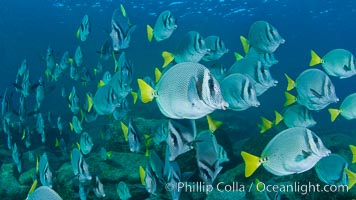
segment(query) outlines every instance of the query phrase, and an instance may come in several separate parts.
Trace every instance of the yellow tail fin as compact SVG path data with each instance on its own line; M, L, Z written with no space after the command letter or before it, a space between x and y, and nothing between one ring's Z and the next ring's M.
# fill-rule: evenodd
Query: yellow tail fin
M275 119L274 124L277 125L283 120L283 116L277 111L275 111Z
M92 108L93 104L93 101L90 95L87 93L86 96L87 96L88 108L87 112L90 112Z
M149 25L147 25L147 33L148 41L151 42L153 37L153 28Z
M105 85L104 81L102 80L100 80L98 84L98 88L99 88Z
M81 148L80 143L76 142L76 145L79 151Z
M55 147L59 147L59 142L58 138L56 138L55 143Z
M107 157L107 159L109 159L110 160L112 156L112 153L114 152L110 151L106 153Z
M132 90L131 94L133 98L133 103L136 104L138 97L138 96L137 92L133 92Z
M349 145L350 148L352 153L353 158L352 159L352 163L356 163L356 146L353 145Z
M121 128L122 129L125 141L128 141L128 127L122 122L120 122Z
M318 64L323 63L323 60L317 55L315 51L311 50L311 59L309 65L309 66L313 66Z
M37 182L38 182L36 178L32 184L27 196L26 200L27 200L30 194L33 193L37 186Z
M143 103L147 103L153 100L155 91L154 90L154 89L143 80L141 79L136 80L138 81L139 89L140 89L141 99Z
M160 79L162 75L162 72L157 68L155 68L155 82L157 83Z
M341 110L337 109L328 109L329 112L331 117L331 122L334 122L338 116L341 112Z
M69 123L70 127L70 130L73 131L74 130L72 122Z
M243 49L246 55L248 52L250 47L248 39L247 40L244 36L240 36L240 39Z
M145 171L143 167L141 166L139 166L139 172L140 176L141 184L145 186L146 185L145 180Z
M234 54L236 61L238 61L244 58L240 53L236 52L234 52Z
M163 64L162 68L164 68L170 63L174 60L174 55L172 53L165 51L163 53L162 51L162 56L164 60L164 64Z
M285 73L285 78L286 76L288 84L287 88L287 92L288 91L292 90L295 86L295 81L292 79L286 74Z
M346 168L344 170L348 178L348 190L349 190L353 187L356 182L356 174L350 170Z
M76 33L77 40L78 39L80 39L80 29L79 27Z
M297 101L296 97L293 95L287 92L285 92L286 101L285 101L284 105L285 107L291 105Z
M264 117L261 117L262 122L263 123L258 126L261 128L260 133L263 133L272 128L273 124L271 121Z
M37 154L36 159L36 169L35 167L36 171L36 175L38 173L39 169L39 159Z
M206 117L208 122L209 128L210 131L213 132L219 128L222 124L222 121L214 120L208 115Z
M261 164L260 159L259 157L255 156L244 151L243 152L242 150L241 155L245 163L245 177L250 177L257 169Z
M125 9L123 5L121 4L120 3L120 8L123 16L126 17L127 17L127 14Z

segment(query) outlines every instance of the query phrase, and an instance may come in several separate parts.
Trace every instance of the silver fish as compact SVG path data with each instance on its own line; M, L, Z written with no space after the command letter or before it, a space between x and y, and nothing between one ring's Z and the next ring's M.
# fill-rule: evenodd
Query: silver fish
M140 152L141 150L142 141L142 137L143 137L141 133L138 129L135 123L131 117L129 120L128 131L128 135L129 147L131 152Z
M247 177L251 176L256 169L262 164L266 170L275 175L281 176L304 172L310 169L322 158L328 156L331 152L324 145L320 138L313 132L307 128L299 127L293 127L285 130L277 134L267 145L264 149L260 157L255 156L243 151L241 154L245 162L245 176Z
M104 189L104 187L100 180L98 176L96 176L96 186L97 187L93 188L93 190L97 198L104 198L106 195Z
M154 133L152 137L153 138L153 142L157 145L158 145L163 142L166 141L166 140L168 136L169 131L168 124L167 122L164 122L162 123L156 127Z
M45 129L44 120L41 113L38 113L37 117L36 128L37 133L41 135L41 139L42 143L45 143L46 139L45 134Z
M251 58L244 58L234 63L230 68L228 72L228 74L239 73L246 75L250 80L254 86L256 92L256 96L260 96L261 95L265 92L271 87L278 85L278 81L274 80L269 70L264 68L261 62L257 58L253 58L249 57Z
M229 50L226 48L225 44L221 39L220 37L216 36L212 35L214 36L209 36L204 39L205 41L206 47L211 50L202 58L205 61L212 61L219 60L224 54L228 53Z
M112 30L110 34L112 41L113 46L113 50L117 52L121 49L128 49L131 38L131 34L135 31L136 27L136 25L130 25L129 20L119 9L115 9L113 14L112 17L111 24Z
M176 119L197 119L203 117L217 109L226 109L228 105L222 96L219 84L215 78L211 74L209 70L202 65L197 63L188 62L186 63L179 63L172 67L165 73L163 75L157 84L154 89L149 86L140 79L138 80L140 91L144 101L145 102L151 101L155 97L159 108L162 114L169 118Z
M307 128L312 127L317 124L316 123L316 122L312 116L310 111L304 106L302 105L296 104L286 108L286 109L283 113L283 121L287 126L288 128L297 127L303 127Z
M57 121L57 127L59 131L60 135L62 135L63 129L63 124L62 117L60 116L58 116Z
M253 47L251 47L245 57L247 58L251 57L258 58L261 62L263 66L263 67L268 69L274 65L280 62L275 58L274 53L260 53L256 51Z
M216 63L212 65L208 67L208 68L216 80L220 81L226 76L228 69L224 64L223 64Z
M70 129L76 133L76 134L80 134L81 133L83 129L81 125L82 124L80 120L79 120L77 116L74 115L72 118L72 121L70 123Z
M47 65L46 71L45 73L47 78L51 75L53 74L54 69L56 65L54 52L52 48L50 46L47 48L46 55L46 67Z
M120 99L116 93L115 92L113 87L109 85L105 85L101 87L99 87L94 97L91 101L91 97L87 95L88 101L88 102L92 102L92 104L94 108L98 115L107 115L113 113L115 110L120 104Z
M338 102L339 100L336 95L334 86L327 74L320 70L316 69L309 69L302 72L298 77L295 82L287 76L288 82L288 86L287 90L291 90L295 87L298 93L297 98L286 95L287 99L285 105L289 105L296 101L300 104L305 106L310 110L320 110L324 108L330 104Z
M148 39L150 41L152 41L152 38L155 38L156 41L159 42L163 40L168 39L177 28L176 20L172 14L171 11L167 10L166 10L161 13L160 14L157 19L153 29L152 28L151 26L147 25L147 29Z
M280 44L284 44L286 40L282 38L279 33L277 29L266 21L256 21L251 25L248 36L249 42L250 44L257 52L262 53L272 53L278 48Z
M17 75L19 76L23 76L25 73L28 67L27 65L27 61L25 58L22 62L21 66L19 67Z
M355 93L348 95L343 101L339 109L329 109L329 111L331 115L331 120L334 121L340 113L345 119L349 120L354 119L356 118L356 111L355 107L356 101L356 93Z
M10 96L7 91L9 90L6 87L3 97L1 107L1 113L2 117L7 118L12 115L12 109ZM12 97L12 94L11 95Z
M73 65L73 61L70 66L70 78L74 80L78 80L80 76L79 69L79 68Z
M149 166L151 165L147 165L145 169L145 175L144 177L145 187L148 193L152 194L153 195L158 195L156 194L157 186L156 177L155 177L151 167Z
M112 57L114 52L113 49L112 43L110 39L109 40L108 38L102 46L99 52L98 50L97 52L100 56L100 59L104 60L108 60L111 56Z
M88 180L91 180L92 178L89 171L89 167L80 151L77 149L73 149L72 152L72 157L71 162L73 169L74 175L78 177L79 181L80 182L84 182Z
M162 184L165 180L164 179L163 172L164 174L164 165L162 161L155 151L153 150L151 150L149 156L149 166L154 174Z
M106 71L103 75L102 80L105 85L107 85L110 81L112 77L111 73L108 71Z
M60 69L63 71L67 70L70 67L72 60L69 55L69 52L67 51L65 51L62 56L59 64Z
M256 93L254 86L248 77L242 74L236 73L228 76L223 79L220 84L221 89L223 97L228 103L229 105L228 109L231 109L236 111L240 111L245 110L251 107L257 107L261 104L260 103L257 98Z
M52 173L49 166L47 155L45 152L41 157L40 160L39 165L38 167L41 184L44 186L48 186L48 187L52 188L53 183L52 180Z
M196 144L196 154L198 165L200 178L201 177L207 185L212 185L215 179L222 169L220 165L219 158L219 148L216 139L214 135L211 131L207 130L209 131L204 131L199 133L197 137L198 142Z
M77 66L78 67L82 66L83 62L83 54L80 46L79 45L76 49L75 53L74 60Z
M356 73L356 61L354 56L350 51L343 49L335 49L330 51L325 55L321 58L313 51L311 51L311 57L312 57L309 65L312 66L316 65L321 63L323 68L328 75L333 76L339 77L341 79L350 77L355 75Z
M29 194L27 199L30 200L62 200L62 199L54 190L47 186L41 186L37 188L33 193Z
M83 19L82 20L81 24L77 31L76 35L78 39L79 39L83 42L86 41L91 31L90 27L90 23L88 15L84 15Z
M175 161L170 161L169 158L169 150L167 145L166 149L166 153L164 169L164 175L166 178L166 182L169 184L170 188L171 198L175 200L178 200L180 196L181 190L178 189L178 183L182 181L181 178L181 172L178 163Z
M126 98L122 99L121 100L119 106L115 108L114 113L113 111L113 116L115 120L119 121L125 118L129 112L130 110L128 102Z
M127 200L131 198L132 196L131 197L130 191L125 182L122 181L121 180L117 186L117 192L119 196L120 199L123 200Z
M348 185L348 180L347 176L345 172L345 168L348 169L349 165L345 158L344 158L337 154L330 154L330 155L319 160L319 161L314 167L319 180L327 184L334 185Z
M39 84L39 85L36 89L36 97L37 109L39 109L41 105L42 101L43 102L45 95L45 91L44 82L41 76L38 82Z
M168 136L166 141L167 143L167 147L169 150L169 161L173 161L180 155L189 151L193 148L193 144L195 140L196 136L196 128L195 121L186 119L178 120L171 119L168 124Z
M118 67L117 72L113 75L108 84L112 86L116 94L121 98L125 98L131 91L132 90L130 85L132 81L132 77L133 73L132 68L132 64L126 59L125 52L121 52L118 62Z
M83 132L81 135L80 142L80 148L81 152L85 155L89 154L92 149L92 148L94 144L91 137L90 136L87 132Z
M78 114L80 110L80 105L78 104L80 104L78 95L77 95L75 86L73 86L71 93L70 93L68 98L69 104L69 106L73 114Z
M22 171L22 165L21 154L20 154L16 143L14 143L12 150L13 150L12 152L12 156L14 163L16 166L19 173L23 172Z

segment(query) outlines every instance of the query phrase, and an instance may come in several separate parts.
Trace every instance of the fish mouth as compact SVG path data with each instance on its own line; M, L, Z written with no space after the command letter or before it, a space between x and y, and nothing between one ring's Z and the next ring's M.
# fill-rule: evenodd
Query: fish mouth
M226 110L229 106L230 105L226 102L223 102L221 108L222 110Z
M255 107L259 107L260 106L260 102L255 102L257 103L253 103L252 106Z

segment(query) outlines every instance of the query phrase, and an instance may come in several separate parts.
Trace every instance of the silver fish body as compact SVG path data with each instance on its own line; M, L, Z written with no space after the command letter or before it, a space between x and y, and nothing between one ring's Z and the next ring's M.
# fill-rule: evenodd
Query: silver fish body
M176 20L172 14L171 11L167 10L165 10L159 15L156 21L155 25L153 29L153 36L157 42L159 42L163 40L168 39L177 28Z
M301 73L296 80L296 85L295 85L298 94L297 98L297 102L302 105L306 106L310 110L320 110L324 108L330 104L339 101L336 95L334 86L329 77L323 71L316 69L308 69Z
M129 46L131 38L131 34L133 33L136 28L136 25L130 25L129 20L126 16L124 16L120 10L116 9L113 14L111 23L112 29L110 36L112 40L113 48L113 50L117 52L121 49L127 49Z
M80 46L79 45L76 49L74 57L74 60L77 66L78 67L82 66L83 62L83 54Z
M85 155L89 154L92 149L92 148L94 145L94 144L91 137L87 132L83 132L80 139L80 148L81 152Z
M92 175L91 177L89 170L89 167L80 151L77 149L73 149L72 152L72 158L71 162L73 169L74 175L78 177L79 181L80 182L84 182L92 179Z
M343 49L335 49L330 51L322 58L323 62L322 61L322 66L326 73L331 76L336 76L342 79L343 78L347 78L355 75L356 73L356 61L354 56L350 51Z
M223 97L228 103L229 105L228 109L239 111L245 110L251 107L258 107L260 104L257 98L255 89L250 80L247 76L246 76L242 74L236 73L228 76L223 79L220 84L221 89Z
M210 50L206 45L206 43L202 36L197 32L195 31L189 31L184 37L180 43L180 44L174 53L174 59L176 63L187 62L199 62Z
M120 198L120 199L125 200L127 200L131 198L132 197L130 191L125 182L121 181L117 186L117 192Z
M197 119L203 117L217 109L226 109L227 104L223 98L221 93L219 84L206 67L200 64L188 62L186 63L180 63L174 66L165 72L156 86L156 90L157 94L156 101L160 110L166 117L176 119Z
M72 118L71 125L71 127L76 134L80 134L81 133L83 129L81 123L81 122L78 118L78 117L74 115Z
M95 94L95 95L93 99L93 105L98 115L105 115L113 113L115 110L120 104L120 99L116 93L115 92L113 87L109 85L103 85L105 86L99 88Z
M261 61L256 58L245 58L241 60L234 63L230 68L228 72L228 74L239 73L243 74L250 78L250 80L254 86L256 93L257 97L261 95L265 92L271 87L278 85L278 81L274 80L269 70L264 68L261 62Z
M62 199L54 190L47 186L41 186L37 188L33 193L29 194L27 199L30 200L62 200Z
M69 52L67 51L65 51L62 56L59 64L60 69L63 71L67 70L70 66L71 63L70 62Z
M308 128L313 126L316 125L316 122L312 116L310 111L304 106L302 105L296 104L286 108L286 109L283 113L283 120L285 124L286 124L288 128L297 127L303 127Z
M91 31L89 18L88 15L84 15L83 19L82 20L81 24L78 30L77 35L82 42L86 41Z
M348 180L347 176L345 172L345 168L348 169L349 165L345 158L344 158L337 154L330 154L330 155L321 159L320 160L314 167L319 180L327 184L334 185L348 185Z
M136 153L141 151L142 139L142 135L140 131L138 129L135 123L131 117L129 120L128 131L128 135L129 147L131 152L136 152Z
M262 53L273 53L278 48L280 44L284 44L286 40L282 38L279 33L277 29L266 21L255 21L251 26L249 32L248 37L250 44L257 52Z
M38 171L39 169L39 174L41 183L43 186L47 186L51 188L52 188L53 183L52 178L52 173L49 166L47 155L45 152L41 157L40 159L39 166Z
M321 140L315 133L308 129L300 127L293 127L285 130L277 134L267 145L263 151L261 155L261 160L262 164L266 170L275 175L280 176L292 174L297 173L301 173L307 171L313 167L321 158L328 156L331 152L326 148Z
M204 39L205 41L206 47L211 50L203 57L204 62L205 61L210 61L219 60L224 54L228 53L229 50L226 48L225 44L221 39L220 37L216 36L212 35L214 36L209 36Z

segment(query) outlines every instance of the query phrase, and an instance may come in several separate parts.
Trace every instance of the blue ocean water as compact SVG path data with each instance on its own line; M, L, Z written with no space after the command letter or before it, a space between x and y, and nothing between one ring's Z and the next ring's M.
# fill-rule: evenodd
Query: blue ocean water
M246 132L244 138L258 133L257 123L260 123L260 116L265 116L272 119L275 110L283 111L284 95L287 85L284 73L295 79L302 71L309 68L310 50L312 49L322 55L333 49L342 48L355 53L355 33L354 22L356 18L356 2L345 0L328 0L324 1L310 0L295 1L271 0L211 0L191 1L187 0L175 1L162 0L158 1L148 0L121 1L117 0L87 1L52 0L35 1L19 0L1 0L0 5L0 81L1 86L0 93L4 92L6 88L12 88L19 67L23 59L27 59L31 80L37 80L44 75L46 66L44 57L49 46L54 49L57 61L59 61L64 51L68 50L73 56L76 46L81 45L85 57L84 65L89 68L95 68L99 59L97 52L106 40L111 29L110 21L113 11L120 8L120 4L124 5L131 22L137 25L137 30L133 33L129 49L125 50L134 67L134 79L148 75L153 76L154 68L162 65L163 61L161 54L164 50L173 51L185 33L192 30L197 31L203 36L216 35L221 37L230 51L217 62L232 66L235 59L232 52L243 52L239 38L240 34L247 36L250 25L257 20L265 20L274 25L287 42L280 46L275 54L280 63L270 69L274 78L279 81L278 86L270 89L259 98L261 106L240 112L227 111L232 118L223 118L223 111L217 111L217 116L222 120L232 123L236 120L243 120L252 126L251 132ZM157 16L164 10L171 10L177 20L178 28L168 40L159 43L155 42L149 43L146 36L146 24L154 25ZM62 77L60 81L51 84L57 87L51 94L46 96L42 109L63 116L69 121L72 115L66 102L61 97L61 88L65 87L68 94L73 86L82 87L81 83L75 82L67 77ZM314 117L318 123L313 129L326 133L335 132L353 132L356 126L353 120L348 121L340 116L335 123L331 123L327 108L317 112L313 112ZM355 77L344 79L330 77L336 88L336 93L340 100L337 104L328 106L338 108L345 97L350 94L356 92L356 82ZM75 37L76 32L85 13L90 17L91 27L91 33L87 41L82 42ZM99 78L96 79L78 93L83 97L88 90L94 92ZM138 105L137 113L143 113L143 109L147 109L148 105ZM107 61L105 68L112 69L113 63ZM160 118L159 110L154 108L155 117ZM131 85L135 91L138 87L135 80ZM136 108L132 107L133 116ZM202 62L203 64L210 65L210 63ZM0 144L7 144L4 140ZM322 69L319 64L316 68Z

